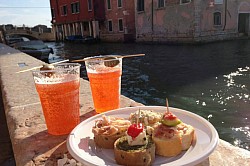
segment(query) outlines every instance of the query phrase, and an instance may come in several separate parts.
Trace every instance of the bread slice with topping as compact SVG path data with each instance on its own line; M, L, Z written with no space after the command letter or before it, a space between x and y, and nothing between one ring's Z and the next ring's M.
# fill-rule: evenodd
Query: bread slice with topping
M95 135L94 137L94 141L97 146L105 149L112 149L114 146L114 142L119 138L125 135L124 133L116 133L118 134L110 135Z
M188 125L184 123L178 118L173 114L171 112L167 111L168 112L165 112L162 118L159 123L157 123L154 127L152 138L156 145L156 154L168 157L176 156L182 152L183 150L187 150L191 145L192 142L194 138L194 128L190 125Z
M128 143L127 137L125 136L116 140L114 144L114 151L115 159L118 165L119 164L129 166L147 166L152 165L155 159L155 145L151 138L148 135L148 143L145 145L140 145L130 146Z
M94 141L97 146L102 148L109 149L113 149L114 147L114 142L119 138L125 135L125 133L130 125L131 125L130 121L122 118L113 117L104 115L101 120L96 120L95 124L96 125L92 127L92 131L94 134Z
M182 149L183 151L189 149L189 147L190 147L192 143L195 138L195 131L193 126L185 124L186 123L182 123L178 125L177 128L177 129L181 134Z
M163 156L170 157L175 156L181 153L182 150L181 135L172 128L174 127L169 127L165 125L159 123L157 126L155 126L153 133L152 138L155 143L156 147L156 154Z
M176 156L182 152L183 150L187 150L191 145L194 138L194 128L190 125L184 124L186 123L181 123L174 127L170 127L159 123L154 129L153 133L152 138L155 143L156 147L156 154L163 156L170 157Z
M138 121L138 122L143 124L145 126L152 126L156 123L160 121L162 119L163 113L152 111L154 110L139 110L135 112L130 114L129 119L131 122L132 123L137 123L137 119Z

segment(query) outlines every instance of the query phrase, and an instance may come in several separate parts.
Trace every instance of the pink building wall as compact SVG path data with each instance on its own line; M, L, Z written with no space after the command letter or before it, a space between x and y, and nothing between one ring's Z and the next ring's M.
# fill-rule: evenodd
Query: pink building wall
M105 0L105 18L104 25L102 25L101 30L101 40L104 41L120 41L122 42L128 40L134 40L135 38L135 11L134 0L122 0L122 7L118 7L118 3L117 5L118 0L110 0L111 2L111 9L107 9L107 0ZM118 20L120 19L124 20L123 21L123 31L119 31ZM108 28L108 21L112 21L113 29L113 31L109 31Z
M249 23L250 17L249 15L250 11L250 0L232 1L234 0L223 0L223 4L214 4L214 0L193 0L189 3L184 4L180 4L180 0L165 0L165 7L161 8L158 8L158 0L145 0L144 3L145 10L141 12L135 12L136 32L136 38L138 42L142 41L171 42L196 42L205 41L224 40L238 37L242 35L242 34L250 36L250 27ZM214 25L214 12L221 12L221 25ZM239 13L245 13L240 22L239 20ZM243 33L238 30L240 26L244 26ZM137 6L137 1L135 1L135 10Z

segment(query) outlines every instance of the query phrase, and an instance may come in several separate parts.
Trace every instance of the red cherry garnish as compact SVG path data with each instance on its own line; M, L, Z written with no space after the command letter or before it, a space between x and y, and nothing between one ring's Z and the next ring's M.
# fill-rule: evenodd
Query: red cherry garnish
M170 112L168 114L167 112L164 116L164 119L167 120L175 120L177 117L173 114Z
M127 133L127 134L133 138L137 137L143 130L143 126L142 123L138 123L140 124L133 124L128 128Z

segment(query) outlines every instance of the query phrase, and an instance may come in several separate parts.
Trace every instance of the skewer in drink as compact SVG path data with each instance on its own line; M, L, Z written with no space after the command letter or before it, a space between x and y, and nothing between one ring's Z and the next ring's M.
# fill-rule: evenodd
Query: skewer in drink
M85 60L86 70L87 68L87 73L90 83L93 100L95 109L97 113L101 113L110 110L116 109L120 107L120 100L121 86L122 64L122 58L120 58L109 56L94 56L96 57L91 57Z
M62 135L69 134L74 127L79 124L80 120L79 103L79 90L80 82L79 84L80 70L80 64L67 63L63 64L64 63L56 65L55 64L55 68L51 68L45 67L41 68L41 70L37 71L33 71L33 75L35 83L36 88L39 95L44 115L48 131L49 134L56 135Z

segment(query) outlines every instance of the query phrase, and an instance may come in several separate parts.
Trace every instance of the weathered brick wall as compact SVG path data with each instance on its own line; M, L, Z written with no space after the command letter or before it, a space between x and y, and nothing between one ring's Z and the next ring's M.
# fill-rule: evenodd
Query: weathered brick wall
M105 4L105 20L101 26L100 28L101 32L100 36L102 41L111 41L109 40L118 41L123 41L124 39L124 34L131 34L135 36L135 11L134 2L135 1L131 0L122 1L122 7L118 7L117 1L112 1L114 0L111 1L111 9L107 9L107 1ZM118 23L119 19L122 19L123 23L123 30L121 31L120 32ZM109 31L108 26L108 21L112 21L112 31ZM113 34L113 38L112 36Z
M161 8L158 8L158 0L152 1L145 1L144 7L145 7L143 12L136 12L135 16L136 20L136 42L145 41L151 41L174 42L172 41L185 42L191 40L192 41L194 34L194 11L193 2L185 4L180 5L180 1L172 0L165 1L165 7Z
M142 42L146 41L148 42L152 41L173 42L183 43L188 42L192 43L195 42L208 42L222 40L234 39L243 36L238 31L239 13L250 13L250 0L234 1L223 1L223 4L214 4L213 1L207 0L199 0L191 1L191 3L183 4L180 5L177 1L173 0L166 0L165 3L166 3L164 8L157 8L158 2L154 0L152 5L152 1L145 1L145 10L142 12L136 12L135 16L136 20L136 42ZM214 12L221 12L221 25L214 25ZM244 35L248 34L250 37L250 14L248 14L248 19L246 22L246 32Z
M101 34L100 39L101 37L101 41L106 42L123 42L124 40L124 34Z

